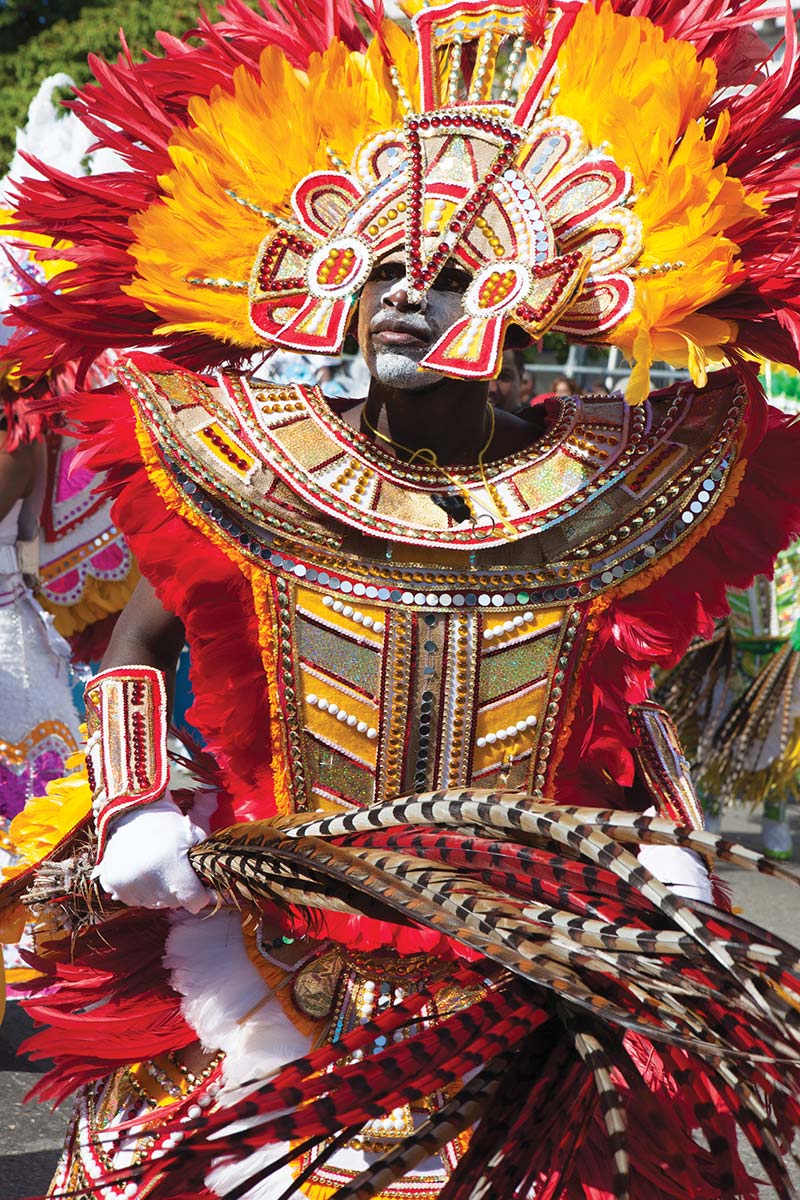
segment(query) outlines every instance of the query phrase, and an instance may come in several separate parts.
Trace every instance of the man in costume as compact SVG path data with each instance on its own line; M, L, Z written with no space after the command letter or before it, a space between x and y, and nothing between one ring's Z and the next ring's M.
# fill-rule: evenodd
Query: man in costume
M495 379L491 381L489 395L490 400L496 407L512 413L519 409L522 403L522 385L525 374L524 358L521 351L512 349L505 349L503 354L500 372Z
M705 835L672 723L648 698L652 665L672 662L725 605L724 589L764 570L800 524L795 429L767 407L740 354L769 339L773 356L796 362L792 179L797 170L796 76L761 76L746 18L721 2L710 16L677 7L558 5L459 0L417 11L412 36L361 4L371 43L345 2L252 11L230 5L192 47L164 39L164 58L104 67L77 105L90 127L125 155L131 169L101 191L51 173L20 188L19 230L51 230L55 211L74 267L22 314L30 363L110 342L166 347L172 359L132 354L118 371L124 393L77 396L71 408L146 577L87 693L90 811L76 832L65 828L28 897L55 925L38 958L48 996L27 1006L48 1024L30 1047L57 1060L38 1092L56 1099L80 1089L55 1195L320 1197L755 1197L735 1144L738 1124L781 1196L791 1195L784 1158L800 1108L796 1021L800 983L795 950L714 906L700 852L780 874L780 868ZM635 361L629 397L561 398L524 423L486 404L510 328L534 339L550 329L623 346ZM266 385L214 367L261 345L336 355L355 311L372 382L366 402L333 408L314 387ZM195 796L169 795L166 739L171 666L185 635L191 645L196 724L209 752ZM648 364L658 356L688 363L695 380L647 400ZM780 282L763 264L783 253Z

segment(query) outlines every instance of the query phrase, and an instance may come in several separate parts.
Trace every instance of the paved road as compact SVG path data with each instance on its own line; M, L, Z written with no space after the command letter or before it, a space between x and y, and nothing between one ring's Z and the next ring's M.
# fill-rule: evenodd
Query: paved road
M16 1049L30 1030L29 1022L16 1004L11 1004L0 1034L0 1157L0 1200L19 1200L44 1193L57 1159L68 1115L66 1109L52 1113L39 1105L22 1105L22 1098L35 1081L40 1068L15 1057ZM720 873L733 889L734 902L748 917L800 946L800 889L731 867L723 867ZM724 832L756 850L760 848L757 825L742 815L733 814L726 817ZM800 813L795 812L795 857L800 859ZM766 1186L762 1191L763 1200L774 1200L775 1192ZM761 1174L751 1155L750 1165L754 1175ZM795 1182L800 1187L800 1174ZM800 865L794 867L800 875Z

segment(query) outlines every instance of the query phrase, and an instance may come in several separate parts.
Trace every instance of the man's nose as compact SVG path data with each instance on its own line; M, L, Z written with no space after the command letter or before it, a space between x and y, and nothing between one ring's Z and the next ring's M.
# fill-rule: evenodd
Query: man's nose
M403 311L409 311L424 312L427 306L427 299L425 293L415 295L410 286L407 276L403 276L402 278L392 281L383 294L382 299L383 305Z

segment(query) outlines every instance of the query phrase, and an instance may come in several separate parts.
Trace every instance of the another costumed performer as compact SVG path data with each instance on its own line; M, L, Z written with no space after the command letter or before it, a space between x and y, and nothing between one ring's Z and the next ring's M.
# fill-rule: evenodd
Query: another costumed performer
M456 0L415 12L412 36L368 6L335 0L251 11L234 0L188 44L164 37L162 58L102 65L74 107L94 133L126 158L130 171L85 182L50 171L20 187L18 230L66 237L73 266L21 313L27 361L47 363L110 344L158 346L169 358L132 354L117 371L124 391L77 397L71 410L145 577L117 626L102 672L88 685L90 801L27 893L63 927L39 947L45 995L27 1006L45 1025L30 1048L57 1061L37 1091L56 1100L80 1089L53 1195L323 1198L756 1197L736 1145L738 1127L781 1196L791 1196L788 1142L800 1116L797 951L715 905L706 860L723 857L779 875L782 868L706 835L671 722L648 698L652 666L672 664L725 607L725 587L746 585L800 529L796 428L767 406L744 353L799 363L797 294L798 84L793 43L778 73L760 69L755 4L552 4ZM486 404L503 349L551 330L621 347L634 362L629 397L558 398L526 422ZM314 387L261 385L219 366L268 347L336 355L352 322L371 373L366 401L334 408ZM165 746L172 668L185 636L191 645L196 724L214 761L195 797L170 796ZM694 380L648 398L648 366L656 357L688 366Z

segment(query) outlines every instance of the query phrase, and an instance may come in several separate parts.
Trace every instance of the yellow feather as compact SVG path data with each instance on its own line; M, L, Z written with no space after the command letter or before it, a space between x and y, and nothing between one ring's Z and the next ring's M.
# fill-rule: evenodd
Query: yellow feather
M736 286L741 269L737 263L738 247L725 232L741 222L759 220L765 210L761 195L748 195L740 182L715 163L715 154L729 126L728 113L722 113L712 137L708 137L702 117L717 83L712 61L699 62L691 44L665 38L663 31L644 18L623 17L604 4L598 11L588 4L582 8L559 56L552 112L578 120L594 146L605 145L613 159L633 175L635 200L632 210L643 224L644 251L636 265L639 269L682 263L680 267L638 278L633 312L607 337L635 364L627 399L637 402L647 394L650 363L657 358L688 367L697 383L705 378L707 362L722 360L732 325L717 321L698 322L692 314Z
M247 284L262 239L276 227L268 219L237 201L230 193L260 209L291 218L290 198L295 185L312 170L331 170L330 149L347 164L365 138L402 124L402 111L376 40L365 54L348 51L344 44L334 40L324 54L312 56L307 72L295 71L275 46L262 53L258 80L242 67L234 72L231 91L216 90L208 100L197 98L190 103L191 127L175 134L170 147L172 170L160 180L162 198L132 220L137 274L127 290L161 318L158 333L194 330L243 348L254 348L262 343L249 324L247 290L201 287L188 281L192 279L222 279ZM384 31L403 86L413 101L417 99L416 57L412 40L397 27L388 23Z

